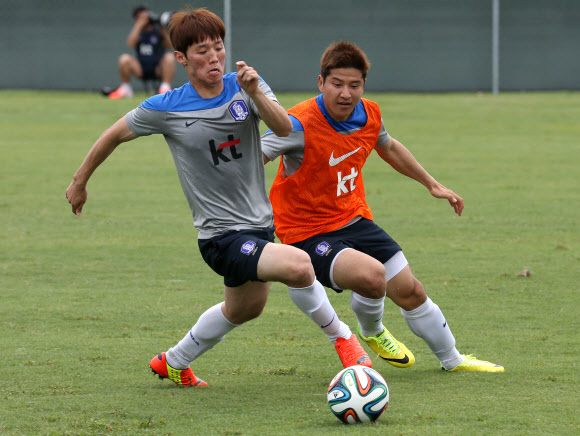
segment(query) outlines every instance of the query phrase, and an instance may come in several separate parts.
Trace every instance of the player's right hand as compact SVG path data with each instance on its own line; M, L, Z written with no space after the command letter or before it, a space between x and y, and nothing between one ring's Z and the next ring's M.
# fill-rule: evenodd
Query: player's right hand
M135 19L135 22L141 29L149 24L149 11L145 10L140 12Z
M258 85L259 81L259 76L253 67L248 66L244 61L236 61L237 71L237 80L241 87L251 96L259 89Z
M85 187L80 187L73 182L69 186L66 191L66 197L68 201L72 207L72 211L75 215L80 216L82 211L83 205L86 203L88 195Z

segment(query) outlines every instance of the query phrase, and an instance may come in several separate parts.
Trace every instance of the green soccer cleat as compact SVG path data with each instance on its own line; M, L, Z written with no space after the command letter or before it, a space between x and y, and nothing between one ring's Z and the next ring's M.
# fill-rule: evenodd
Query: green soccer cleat
M380 357L392 365L397 367L404 368L412 366L415 361L414 355L410 352L404 344L396 340L390 332L383 326L383 332L377 336L364 337L361 332L359 324L358 329L358 334L361 339L368 344L373 351Z
M462 363L451 369L447 369L442 367L443 370L451 372L463 371L478 372L504 372L504 368L503 366L486 361L476 359L473 355L463 355L464 359Z

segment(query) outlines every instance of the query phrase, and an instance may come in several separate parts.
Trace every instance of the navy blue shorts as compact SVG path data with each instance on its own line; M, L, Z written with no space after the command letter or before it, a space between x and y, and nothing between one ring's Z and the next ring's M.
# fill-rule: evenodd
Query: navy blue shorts
M142 70L142 75L141 80L151 80L160 79L160 77L157 73L157 68L161 60L161 57L155 58L144 60L139 60Z
M266 244L274 241L274 227L263 229L250 229L238 231L230 231L209 239L198 239L198 245L203 259L216 273L224 277L224 286L233 287L241 286L248 281L260 281L257 276L257 265L263 249Z
M325 286L339 292L343 291L333 287L330 278L330 272L333 261L337 254L346 248L351 248L366 254L384 264L393 256L402 249L386 232L372 221L361 217L359 221L347 227L331 232L320 234L299 242L290 244L307 252L314 267L317 279Z

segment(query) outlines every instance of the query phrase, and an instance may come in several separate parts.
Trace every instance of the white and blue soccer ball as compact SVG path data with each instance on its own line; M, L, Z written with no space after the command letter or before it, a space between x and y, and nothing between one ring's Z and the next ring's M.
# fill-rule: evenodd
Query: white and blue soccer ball
M362 365L356 365L341 370L332 380L328 389L327 399L331 410L336 417L347 424L375 422L387 408L389 401L389 390L386 381L377 371Z

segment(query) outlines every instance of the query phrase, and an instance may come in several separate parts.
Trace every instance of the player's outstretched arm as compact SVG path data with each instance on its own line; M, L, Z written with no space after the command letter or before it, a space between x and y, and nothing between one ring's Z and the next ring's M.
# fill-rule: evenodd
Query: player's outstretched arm
M166 27L162 26L161 29L161 34L162 36L165 49L170 51L174 50L170 39L169 32L168 32Z
M439 183L422 167L412 154L402 143L391 137L386 145L377 147L376 149L381 158L391 165L395 169L402 174L414 179L425 186L434 197L447 199L457 215L461 216L464 205L463 199L449 189Z
M236 62L237 70L237 80L240 85L250 96L256 105L258 109L261 118L269 128L273 131L275 135L284 137L289 135L292 130L292 123L288 115L285 110L281 105L267 97L259 87L259 75L252 67L248 66L242 61Z
M73 177L73 180L66 191L66 198L71 205L73 214L80 216L82 211L83 206L87 200L87 193L86 186L93 173L97 168L115 149L120 143L129 141L138 137L129 129L124 116L112 126L104 132L94 144L88 153L83 162Z
M127 45L131 48L135 48L138 43L140 34L142 30L149 22L148 11L144 10L136 18L135 22L128 36L126 41Z

